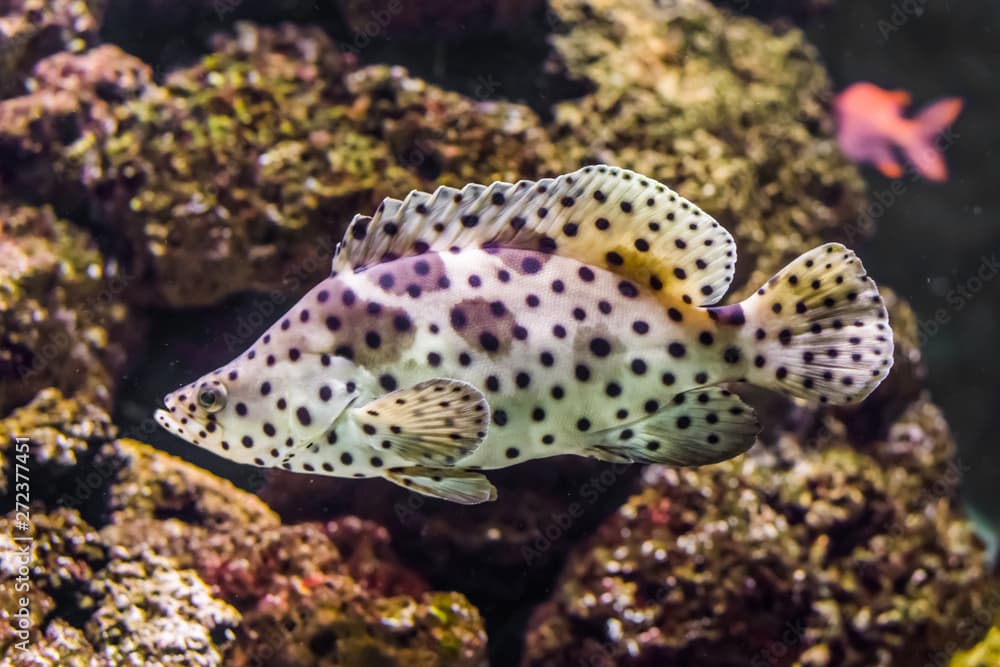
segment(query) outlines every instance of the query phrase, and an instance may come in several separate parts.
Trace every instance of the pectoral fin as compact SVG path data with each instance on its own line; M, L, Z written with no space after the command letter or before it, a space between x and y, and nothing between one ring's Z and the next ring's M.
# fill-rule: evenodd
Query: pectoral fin
M369 443L374 449L393 451L402 457L424 465L436 467L451 466L477 449L486 437L490 415L489 407L484 394L468 383L453 379L436 378L410 387L391 392L362 407L352 410L351 415L370 439Z

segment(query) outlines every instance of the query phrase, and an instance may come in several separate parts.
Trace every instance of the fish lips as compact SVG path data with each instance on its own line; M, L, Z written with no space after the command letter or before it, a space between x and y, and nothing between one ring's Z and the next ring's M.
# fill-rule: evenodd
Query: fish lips
M189 431L186 425L182 424L171 415L167 410L161 409L157 409L154 414L154 419L166 430L192 443L197 437Z

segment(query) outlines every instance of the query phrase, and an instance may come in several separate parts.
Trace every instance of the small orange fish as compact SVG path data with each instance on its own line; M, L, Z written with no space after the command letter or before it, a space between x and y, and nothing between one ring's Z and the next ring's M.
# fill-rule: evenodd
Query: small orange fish
M901 90L888 91L870 83L863 82L850 85L836 97L835 106L838 128L838 143L843 153L854 162L872 162L887 178L900 178L904 170L893 152L894 146L902 151L907 159L920 174L931 181L941 182L947 180L947 168L940 150L935 143L936 137L955 121L963 106L963 99L956 97L946 98L928 105L912 118L903 117L903 108L911 104L911 94Z

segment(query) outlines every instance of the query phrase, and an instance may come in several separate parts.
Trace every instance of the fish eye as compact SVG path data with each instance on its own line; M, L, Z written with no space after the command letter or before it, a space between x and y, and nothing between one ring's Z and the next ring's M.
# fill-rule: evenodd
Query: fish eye
M227 396L225 388L221 384L217 386L205 386L200 389L197 396L197 401L200 406L210 413L214 413L225 407Z

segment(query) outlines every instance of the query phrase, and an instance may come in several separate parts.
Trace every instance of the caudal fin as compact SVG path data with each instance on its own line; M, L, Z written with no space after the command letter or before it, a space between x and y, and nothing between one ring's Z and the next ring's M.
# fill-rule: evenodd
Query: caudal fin
M746 317L745 334L747 348L754 350L747 375L748 382L778 390L789 395L835 405L856 403L867 397L887 375L892 365L893 339L885 307L875 285L854 253L841 244L829 243L807 252L782 269L752 296L741 304Z
M916 130L912 139L902 146L907 158L920 173L929 180L940 182L946 180L948 175L946 163L936 142L937 136L951 125L962 110L963 102L961 98L953 97L940 100L929 105L919 112L914 119Z

